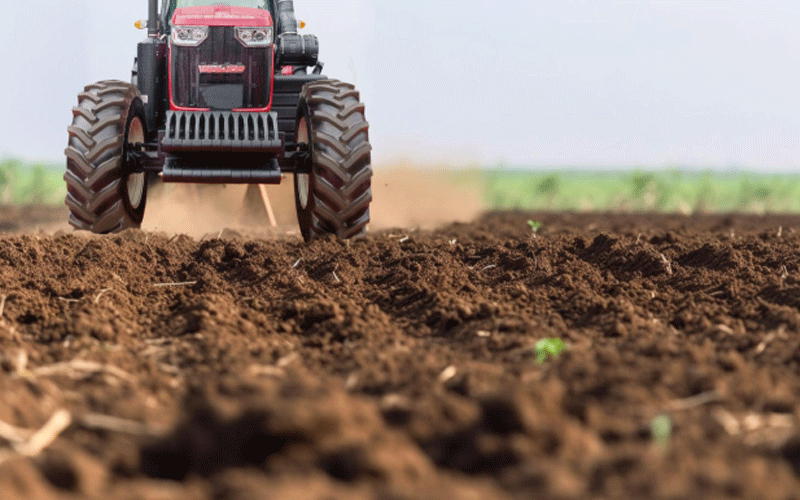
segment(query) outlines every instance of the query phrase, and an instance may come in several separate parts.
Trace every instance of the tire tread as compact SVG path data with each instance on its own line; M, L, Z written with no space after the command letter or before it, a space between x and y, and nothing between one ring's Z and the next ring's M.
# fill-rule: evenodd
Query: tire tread
M65 152L67 163L64 179L68 188L65 203L69 209L69 222L74 228L98 233L107 233L140 226L141 221L129 215L122 198L122 159L125 128L134 100L140 98L139 90L129 83L113 80L107 80L86 86L78 96L78 106L73 109L73 123L68 128L69 142Z
M369 206L372 200L371 181L373 174L371 163L371 146L369 142L369 124L365 117L365 106L360 101L360 95L353 85L334 80L324 80L306 84L301 93L301 102L305 102L309 109L312 128L310 139L314 145L312 159L314 181L311 195L313 199L310 226L304 233L307 240L313 240L332 232L339 238L347 239L364 235L370 220ZM336 178L337 183L329 182L329 178Z

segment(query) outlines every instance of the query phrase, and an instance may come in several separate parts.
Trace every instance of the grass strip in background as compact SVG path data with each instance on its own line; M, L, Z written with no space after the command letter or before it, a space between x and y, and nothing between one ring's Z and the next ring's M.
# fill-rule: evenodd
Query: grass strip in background
M62 167L43 164L26 164L20 161L12 159L0 160L0 205L51 205L63 203L66 190L63 175L64 171Z
M687 171L678 170L662 171L604 171L570 170L565 168L550 171L515 169L452 171L450 176L455 186L476 186L483 192L487 208L553 211L645 211L674 213L713 212L780 213L800 213L800 174L768 174L751 172ZM0 160L0 205L62 204L66 193L62 166L35 163L27 164L15 159ZM415 176L415 170L409 169L408 176Z
M764 174L751 172L629 171L607 171L599 172L558 170L550 172L511 170L493 170L485 172L473 172L485 184L485 196L489 207L495 209L598 211L646 211L676 213L711 212L783 213L800 213L800 174Z

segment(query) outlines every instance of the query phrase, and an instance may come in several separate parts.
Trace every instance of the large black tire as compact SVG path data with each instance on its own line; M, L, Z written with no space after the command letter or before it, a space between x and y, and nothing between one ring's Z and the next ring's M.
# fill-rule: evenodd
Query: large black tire
M65 152L67 159L67 168L64 178L67 185L66 204L70 210L69 222L74 228L102 234L116 232L131 228L139 228L144 217L147 189L146 174L134 173L132 166L128 165L125 158L129 143L145 142L147 135L145 115L140 93L134 85L119 81L103 81L86 87L78 97L78 106L73 109L74 120L69 128L69 142Z
M328 234L333 234L342 239L349 239L364 235L370 219L371 181L373 173L371 165L371 148L368 136L369 125L365 118L364 106L360 101L359 94L352 85L333 80L320 80L305 85L300 95L297 123L297 142L309 144L309 163L300 167L307 173L295 175L295 198L299 224L304 239L308 242Z

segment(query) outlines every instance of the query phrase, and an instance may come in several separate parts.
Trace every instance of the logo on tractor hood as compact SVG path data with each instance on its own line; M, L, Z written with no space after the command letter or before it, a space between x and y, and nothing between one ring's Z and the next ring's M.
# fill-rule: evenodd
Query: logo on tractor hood
M218 5L216 6L186 7L177 9L172 20L172 25L179 26L204 26L225 27L232 26L263 27L272 26L272 19L268 10L253 8Z

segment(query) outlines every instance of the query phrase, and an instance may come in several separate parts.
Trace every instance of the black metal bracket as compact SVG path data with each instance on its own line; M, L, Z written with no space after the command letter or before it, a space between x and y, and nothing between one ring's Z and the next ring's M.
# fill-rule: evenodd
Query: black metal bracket
M283 158L284 162L281 168L284 173L311 173L310 162L310 154L307 152L289 152L284 154Z
M281 157L282 172L287 173L310 173L310 161L311 157L310 148L307 143L293 143L284 143L284 151Z
M296 151L303 152L309 152L309 145L306 143L285 143L285 150L292 152Z
M166 160L166 156L162 151L160 145L161 141L154 143L137 143L129 146L126 150L126 155L125 162L132 168L133 172L139 173L143 172L154 171L158 172L162 170Z

